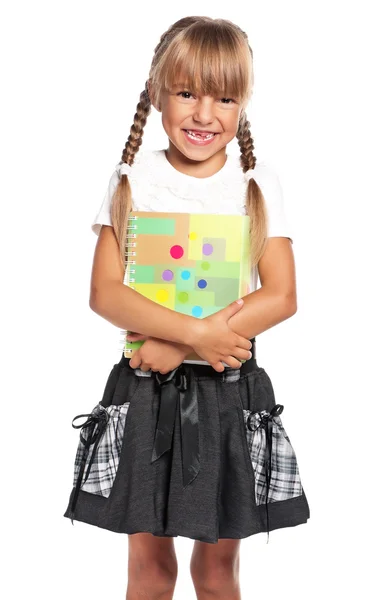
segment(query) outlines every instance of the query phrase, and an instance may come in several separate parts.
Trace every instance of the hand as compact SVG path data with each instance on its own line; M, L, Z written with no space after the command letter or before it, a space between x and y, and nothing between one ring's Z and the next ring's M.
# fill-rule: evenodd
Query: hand
M133 338L138 335L145 340L142 346L134 352L128 364L134 369L139 368L143 371L147 371L151 370L158 373L165 374L174 369L182 363L189 351L188 346L151 337L145 336L141 334L131 334L131 341L137 341Z
M199 356L211 364L214 369L219 372L224 371L223 361L232 368L240 368L242 364L239 359L247 360L253 355L249 351L253 344L246 338L235 333L230 329L228 320L242 308L243 304L239 304L235 301L223 309L206 318L197 320L194 326L195 331L191 343L192 346Z

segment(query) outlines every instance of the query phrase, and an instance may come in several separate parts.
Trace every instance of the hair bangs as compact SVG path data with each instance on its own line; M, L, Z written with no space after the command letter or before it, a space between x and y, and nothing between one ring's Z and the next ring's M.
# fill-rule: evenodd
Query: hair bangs
M248 48L238 36L230 30L208 24L197 27L191 27L177 35L162 57L157 72L160 80L156 86L157 90L173 90L175 86L180 86L197 95L208 95L216 97L231 97L240 103L247 102L251 94L253 81L251 57Z

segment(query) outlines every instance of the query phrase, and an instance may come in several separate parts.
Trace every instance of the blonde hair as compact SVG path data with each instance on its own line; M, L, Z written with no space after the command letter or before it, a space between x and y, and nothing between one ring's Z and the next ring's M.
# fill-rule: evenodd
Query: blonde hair
M141 94L129 135L122 154L121 162L131 165L142 143L143 132L153 101L159 106L161 93L172 88L175 84L178 74L182 75L181 81L191 90L202 95L216 96L223 90L229 97L233 97L246 107L252 93L253 81L253 55L246 33L230 21L223 19L214 19L202 16L192 16L183 18L174 23L161 37L154 54L148 79ZM267 239L267 217L263 195L255 179L251 178L248 182L246 196L246 207L250 220L250 248L252 265L256 265L264 252ZM127 175L122 175L112 199L111 216L113 227L119 246L122 261L125 269L128 214L132 209L132 200L131 187ZM236 135L241 152L240 161L244 173L255 166L254 146L246 113L243 108ZM150 98L148 84L150 85L154 98Z

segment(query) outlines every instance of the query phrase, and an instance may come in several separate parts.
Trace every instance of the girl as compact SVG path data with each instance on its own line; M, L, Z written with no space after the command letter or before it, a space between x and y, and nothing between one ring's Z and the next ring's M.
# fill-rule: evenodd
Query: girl
M178 569L172 538L181 535L195 540L190 573L198 598L240 599L238 576L240 540L256 533L306 523L310 511L300 479L296 458L279 416L283 406L276 403L272 384L266 370L256 364L254 337L296 313L296 295L291 233L284 214L282 194L277 175L265 164L257 164L245 109L252 93L253 79L252 52L245 32L228 20L189 16L174 23L160 39L121 159L112 176L102 205L91 227L98 237L93 266L90 307L117 327L134 332L129 341L145 340L130 360L123 355L109 375L102 400L83 423L75 464L74 484L64 516L129 535L129 579L126 600L132 600L144 594L151 598L172 598ZM140 210L250 215L251 228L252 287L241 303L233 302L220 311L203 319L181 314L152 301L123 284L128 211ZM167 150L140 151L145 123L153 105L161 113L163 127L168 137ZM226 146L236 136L241 159L226 154ZM186 360L195 350L202 361ZM262 287L257 289L258 274Z

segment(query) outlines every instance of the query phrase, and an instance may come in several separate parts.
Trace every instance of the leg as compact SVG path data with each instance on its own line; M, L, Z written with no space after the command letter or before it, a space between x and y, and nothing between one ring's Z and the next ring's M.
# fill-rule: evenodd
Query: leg
M136 533L128 536L129 557L128 562L128 582L126 600L138 600L142 598L146 600L172 600L177 576L177 562L173 538L155 536L149 533Z
M195 540L190 566L191 575L198 600L241 600L239 578L239 563L240 539L220 539L217 544L211 544Z

